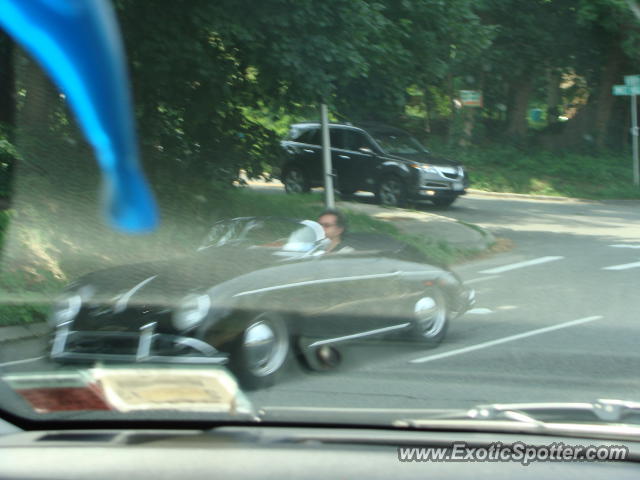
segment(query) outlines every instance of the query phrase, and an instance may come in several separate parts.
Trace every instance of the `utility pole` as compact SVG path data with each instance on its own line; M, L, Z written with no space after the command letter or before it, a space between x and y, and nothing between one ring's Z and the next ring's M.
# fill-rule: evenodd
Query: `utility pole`
M321 119L322 141L322 147L323 169L324 177L325 199L325 208L330 209L335 208L333 177L333 173L331 157L331 148L330 141L327 105L323 103L321 106Z
M612 91L613 95L618 96L630 96L631 100L631 121L632 125L631 130L633 154L632 159L633 165L633 183L635 187L640 186L640 165L638 155L638 141L639 131L638 126L637 95L640 94L640 75L629 75L624 77L625 85L614 85Z
M638 154L638 137L639 135L638 128L637 95L632 93L631 98L632 125L631 132L632 136L633 158L633 177L635 186L640 186L640 172Z

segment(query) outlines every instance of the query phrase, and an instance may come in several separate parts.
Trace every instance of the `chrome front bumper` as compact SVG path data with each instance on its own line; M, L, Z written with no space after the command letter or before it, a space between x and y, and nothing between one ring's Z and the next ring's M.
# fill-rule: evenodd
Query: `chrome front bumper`
M53 340L50 356L55 361L106 361L131 363L137 362L194 364L206 364L219 365L227 363L228 355L219 351L207 343L196 338L159 333L155 332L156 322L142 326L138 332L75 331L71 329L71 321L57 326ZM111 344L116 353L109 352ZM118 351L124 346L125 353Z

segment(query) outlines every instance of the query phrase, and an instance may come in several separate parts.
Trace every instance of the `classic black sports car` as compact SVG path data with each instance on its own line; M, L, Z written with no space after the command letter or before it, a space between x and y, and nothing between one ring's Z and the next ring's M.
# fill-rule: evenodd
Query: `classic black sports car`
M419 251L392 238L374 234L351 234L347 239L348 253L325 253L326 240L322 227L314 221L271 218L244 217L218 222L195 254L184 259L122 266L88 274L68 287L49 317L54 329L50 356L57 361L173 362L207 364L227 364L246 389L270 385L289 357L296 356L309 368L326 369L339 360L341 346L350 341L395 332L404 332L408 337L435 346L445 335L449 321L465 312L474 301L474 291L465 288L454 273L427 263Z

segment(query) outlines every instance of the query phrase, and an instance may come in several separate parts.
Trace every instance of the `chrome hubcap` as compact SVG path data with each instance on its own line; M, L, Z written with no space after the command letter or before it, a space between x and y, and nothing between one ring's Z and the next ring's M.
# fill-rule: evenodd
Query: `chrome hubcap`
M427 296L422 298L415 304L414 311L421 333L424 337L429 338L436 336L442 329L446 320L446 308L435 297Z
M287 339L285 334L273 324L267 321L257 321L249 326L245 331L243 339L243 347L246 353L247 363L247 367L252 374L258 376L266 376L278 370L282 365L286 358L288 347Z

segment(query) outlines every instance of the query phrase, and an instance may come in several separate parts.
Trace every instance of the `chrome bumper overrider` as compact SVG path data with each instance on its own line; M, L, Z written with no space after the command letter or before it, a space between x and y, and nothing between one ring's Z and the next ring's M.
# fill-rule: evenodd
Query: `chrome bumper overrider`
M469 289L467 292L468 307L470 308L471 307L475 305L476 301L476 294L474 289Z
M227 354L219 351L204 341L191 337L179 336L154 332L157 324L153 322L142 326L138 332L75 331L71 329L71 321L58 326L55 332L50 356L53 360L66 361L103 361L126 362L147 362L193 364L225 364L228 359ZM128 347L124 353L109 353L110 344L124 344ZM112 350L119 350L116 346Z

